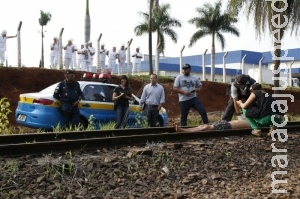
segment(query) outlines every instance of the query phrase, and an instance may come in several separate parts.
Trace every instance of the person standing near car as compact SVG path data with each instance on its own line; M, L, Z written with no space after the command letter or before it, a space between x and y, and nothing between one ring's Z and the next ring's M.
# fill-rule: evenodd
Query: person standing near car
M128 121L129 111L129 100L133 100L134 99L132 95L131 90L129 87L129 84L128 79L126 75L122 75L120 79L120 85L113 90L112 100L114 101L114 109L116 112L116 120L115 129L119 129L127 127L126 126Z
M54 92L53 97L58 100L61 101L61 109L63 113L64 119L64 121L63 128L74 127L78 125L80 121L79 114L79 110L78 106L80 101L83 97L83 93L78 82L74 80L75 76L74 71L70 70L66 70L65 73L65 80L59 83Z
M188 64L184 64L186 65L182 66L183 74L180 75L176 77L174 82L173 89L174 91L178 93L181 112L181 126L187 126L187 117L189 112L191 108L195 109L201 116L203 123L205 124L209 123L207 113L202 103L197 96L197 92L201 91L202 85L198 78L194 76L190 75L191 70L191 66Z
M157 81L157 75L153 73L150 77L150 83L145 86L142 93L141 100L141 106L144 107L144 111L147 118L148 125L151 127L156 127L159 120L159 112L161 108L163 103L165 103L165 96L164 89Z

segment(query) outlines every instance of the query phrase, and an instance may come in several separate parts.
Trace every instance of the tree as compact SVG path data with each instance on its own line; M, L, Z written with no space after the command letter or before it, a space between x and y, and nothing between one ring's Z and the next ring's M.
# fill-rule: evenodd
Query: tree
M211 81L214 81L215 77L215 37L221 43L222 51L224 48L226 43L223 33L230 33L236 36L239 36L239 31L233 24L237 22L236 16L228 12L221 13L222 4L220 0L214 4L216 5L212 5L206 2L202 8L196 8L196 12L198 13L198 17L195 17L189 20L189 23L194 24L199 30L192 35L190 42L189 47L191 47L200 39L206 36L212 36L211 61Z
M300 19L300 13L299 15L300 7L300 1L298 0L266 1L268 0L229 0L228 5L229 10L234 13L238 15L244 7L248 20L252 15L254 21L256 33L259 37L268 30L272 36L273 43L274 49L273 57L274 65L274 70L280 69L281 51L281 42L283 38L284 34L286 30L291 29L291 35L295 29L297 35L297 27L299 27ZM281 77L278 71L278 75L274 73L274 86L279 88L279 81L277 78ZM277 94L279 90L274 90L274 93Z
M40 67L43 68L44 68L44 45L43 41L44 37L44 31L43 29L51 19L51 14L47 12L47 13L42 11L41 9L40 14L39 23L41 26L41 31L42 43L41 58Z
M90 22L89 7L89 0L86 0L86 8L85 23L85 42L89 42L90 40L90 34L91 26Z
M168 4L164 4L156 6L153 8L152 23L152 32L156 32L157 34L157 45L158 49L156 48L157 52L156 55L156 59L159 59L159 55L160 53L164 53L165 47L165 35L167 35L171 38L172 42L173 40L176 44L178 36L176 32L171 28L174 27L181 27L181 23L176 19L172 18L169 14L170 5ZM148 27L149 27L147 23L149 21L150 15L147 13L140 12L138 13L144 17L144 21L142 23L135 27L134 31L137 36L140 36L144 34L147 34L149 30ZM157 62L156 66L158 69L158 61L155 62Z

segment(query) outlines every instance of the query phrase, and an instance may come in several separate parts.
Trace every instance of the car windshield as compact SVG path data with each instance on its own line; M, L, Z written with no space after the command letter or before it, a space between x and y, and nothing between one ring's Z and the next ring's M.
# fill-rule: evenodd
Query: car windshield
M58 84L57 82L56 84L54 84L40 91L40 93L53 93L55 89Z

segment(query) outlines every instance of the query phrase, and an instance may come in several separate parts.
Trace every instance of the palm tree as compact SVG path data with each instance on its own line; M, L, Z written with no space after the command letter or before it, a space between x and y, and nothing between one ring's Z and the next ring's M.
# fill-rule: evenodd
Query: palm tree
M86 0L86 9L85 24L85 42L91 41L90 40L90 34L91 26L90 22L89 9L89 0Z
M285 31L289 29L291 30L291 35L295 30L297 34L297 27L299 27L300 21L300 13L299 15L300 7L300 1L298 0L275 1L247 0L229 0L228 5L229 10L238 15L242 8L246 8L245 12L249 20L251 14L254 20L255 28L257 35L260 36L268 30L269 30L272 35L274 50L273 58L274 64L274 70L278 70L280 66L281 48L281 42L283 38ZM280 74L275 74L274 72L274 86L279 88L279 80L275 80L277 78L279 78ZM274 93L277 94L279 90L274 90Z
M169 14L170 5L168 4L163 4L159 6L157 6L153 9L152 24L152 32L156 32L157 34L157 47L160 46L157 50L156 57L156 59L159 59L159 55L160 53L164 53L165 47L165 35L168 35L176 44L178 36L176 32L171 28L174 27L181 27L181 23L176 19L172 18ZM140 12L138 13L144 17L144 21L139 25L135 27L134 31L137 36L140 36L144 34L147 34L149 30L148 27L149 27L147 23L148 22L150 17L148 13L144 13ZM157 71L158 73L158 61L156 61L156 63ZM150 73L154 71L149 71Z
M42 45L42 49L41 58L40 67L43 68L44 68L44 45L43 40L44 36L43 32L43 27L47 25L47 24L51 19L51 14L47 12L47 13L42 11L41 9L40 13L39 24L41 25L41 29Z
M193 46L198 40L208 35L212 36L211 60L211 81L214 81L215 77L215 37L220 41L222 49L223 50L225 46L225 39L223 33L230 33L234 35L239 36L239 31L233 24L237 22L236 16L228 12L221 13L222 4L220 0L213 5L206 2L202 8L195 8L199 16L193 18L189 20L189 23L194 24L199 30L192 35L189 46Z

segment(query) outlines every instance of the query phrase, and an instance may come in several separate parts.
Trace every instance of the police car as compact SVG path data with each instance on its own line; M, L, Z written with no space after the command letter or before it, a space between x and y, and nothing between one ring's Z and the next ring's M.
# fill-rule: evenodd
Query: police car
M32 93L20 94L17 108L15 113L15 117L18 124L35 129L51 130L59 125L63 124L63 116L60 107L61 103L54 98L53 99L53 94L58 82L37 93ZM78 81L85 97L79 102L80 118L80 123L86 128L88 125L90 117L97 130L100 129L102 125L116 121L116 114L114 110L114 104L112 100L112 95L114 88L118 86L118 85L96 81L86 81L86 78L85 81ZM144 114L139 105L140 99L133 94L134 100L130 101L130 112L128 122L128 127L140 127L141 122L138 122L139 119L145 119ZM160 115L156 126L166 126L167 119L168 117L165 109L163 107L160 111Z

